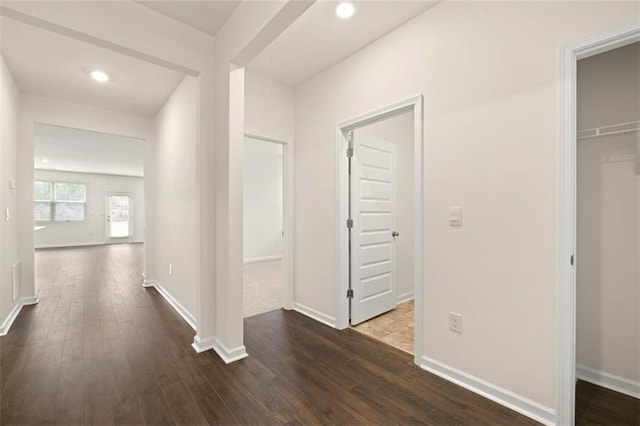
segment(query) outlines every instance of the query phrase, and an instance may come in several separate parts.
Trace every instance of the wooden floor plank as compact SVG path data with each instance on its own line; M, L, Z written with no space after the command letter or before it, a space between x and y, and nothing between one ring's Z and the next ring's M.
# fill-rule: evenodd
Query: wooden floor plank
M412 356L351 330L338 331L294 312L276 311L245 319L245 343L250 357L227 366L213 351L197 354L190 348L194 332L155 289L141 287L142 245L118 245L36 251L36 275L41 303L23 308L8 336L0 338L0 425L40 424L213 425L329 424L532 425L534 421L414 366ZM614 424L638 426L639 400L588 385L578 384L578 424Z

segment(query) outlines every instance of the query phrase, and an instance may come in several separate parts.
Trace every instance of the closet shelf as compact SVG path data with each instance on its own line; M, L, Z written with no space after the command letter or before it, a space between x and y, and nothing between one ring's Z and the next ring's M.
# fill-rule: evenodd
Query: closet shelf
M577 136L578 140L587 139L606 136L640 131L640 121L635 121L633 122L623 123L599 127L590 129L580 130L577 132Z
M577 139L581 140L607 136L635 132L636 134L635 170L636 176L640 176L640 121L636 121L634 122L624 123L600 127L591 129L581 130L577 131Z

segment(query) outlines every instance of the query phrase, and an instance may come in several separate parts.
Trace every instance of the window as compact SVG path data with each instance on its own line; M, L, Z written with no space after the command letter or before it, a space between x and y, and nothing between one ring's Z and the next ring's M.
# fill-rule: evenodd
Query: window
M58 182L36 181L34 185L34 221L85 221L86 188L85 184Z

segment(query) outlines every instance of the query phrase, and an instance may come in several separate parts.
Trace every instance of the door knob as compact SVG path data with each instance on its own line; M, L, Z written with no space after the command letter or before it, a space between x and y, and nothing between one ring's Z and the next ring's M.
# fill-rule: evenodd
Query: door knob
M392 232L392 237L396 237L399 236L399 232L395 231Z

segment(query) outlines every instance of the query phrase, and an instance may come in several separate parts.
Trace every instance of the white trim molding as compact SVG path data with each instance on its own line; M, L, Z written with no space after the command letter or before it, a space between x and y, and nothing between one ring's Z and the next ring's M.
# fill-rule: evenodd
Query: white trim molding
M181 304L156 280L148 280L144 279L142 286L146 288L154 287L158 292L174 309L193 329L197 331L197 322L195 317Z
M481 379L427 357L424 355L421 359L420 367L425 370L506 407L546 425L555 425L555 411L550 408L517 394Z
M277 255L273 256L269 256L257 258L250 258L244 259L244 263L254 263L272 261L278 260L282 260L283 259L283 255Z
M7 317L0 325L0 336L3 336L7 335L13 323L21 311L24 306L36 304L40 301L37 297L33 296L19 299Z
M228 349L224 344L214 337L203 339L196 335L192 346L197 353L201 353L213 349L226 364L234 362L247 357L246 347L242 345L232 349Z
M559 107L557 155L556 245L556 422L560 425L573 425L575 421L576 342L576 265L579 260L576 256L576 238L577 138L577 121L576 117L577 101L577 61L601 53L640 41L640 20L626 25L601 31L561 46L559 51L558 86L558 101Z
M591 368L583 365L577 364L576 369L577 378L584 381L630 396L635 398L640 399L640 381L635 381Z
M397 296L396 299L396 305L402 304L403 303L414 299L414 292L412 291Z
M34 247L35 250L40 249L61 248L70 248L81 247L98 246L102 246L107 244L103 241L99 241L95 242L72 243L54 244L42 244Z
M423 134L424 134L423 95L419 94L358 116L340 123L336 126L336 204L337 208L336 215L337 220L336 237L336 300L337 312L335 321L337 329L343 329L349 327L349 302L346 295L349 285L349 268L348 233L345 225L348 217L348 185L347 136L350 131L408 112L413 112L414 131L413 138L413 186L413 235L422 236L424 223ZM414 321L414 363L420 365L423 348L423 291L424 245L423 238L414 238L413 256L414 260L414 269L413 273L415 306Z
M293 306L293 310L313 319L330 327L336 328L336 319L304 305L294 301Z

